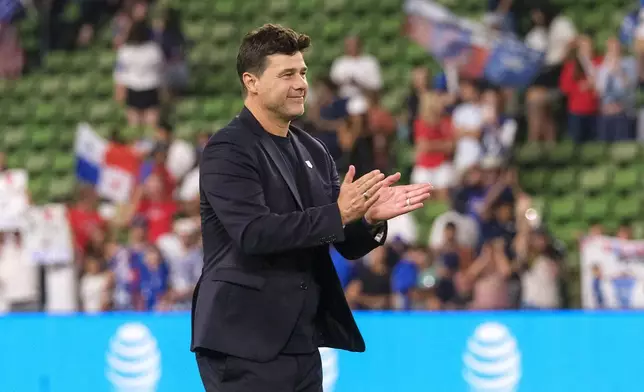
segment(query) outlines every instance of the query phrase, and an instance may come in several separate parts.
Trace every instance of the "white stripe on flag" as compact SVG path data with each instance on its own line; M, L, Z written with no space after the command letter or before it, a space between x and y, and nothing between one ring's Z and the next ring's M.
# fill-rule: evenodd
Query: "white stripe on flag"
M92 129L88 124L80 124L77 130L74 149L76 155L91 163L92 163L99 167L103 163L106 151L108 147L108 142L95 132Z

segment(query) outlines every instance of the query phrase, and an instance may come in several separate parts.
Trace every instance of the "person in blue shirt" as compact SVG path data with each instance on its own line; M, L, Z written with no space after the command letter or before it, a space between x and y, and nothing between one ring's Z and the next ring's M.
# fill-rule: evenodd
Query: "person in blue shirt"
M400 310L409 310L413 308L413 302L414 292L417 286L418 278L420 271L427 267L427 255L425 247L421 246L410 246L402 257L394 267L392 271L391 282L392 291L394 295L394 308Z
M163 259L159 249L154 246L151 246L146 249L144 257L144 262L141 269L140 284L140 299L139 310L152 311L168 305L165 301L169 286L169 268Z
M333 246L330 246L330 255L339 278L343 289L346 289L347 285L354 279L356 275L354 263L360 261L352 261L348 260L341 255Z

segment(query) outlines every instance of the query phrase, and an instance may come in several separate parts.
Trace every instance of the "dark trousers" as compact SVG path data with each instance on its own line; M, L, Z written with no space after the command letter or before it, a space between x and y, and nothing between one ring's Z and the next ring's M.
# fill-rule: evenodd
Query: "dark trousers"
M578 144L590 141L596 138L596 126L597 120L595 115L581 115L572 113L568 113L568 132L571 139Z
M632 139L633 121L625 114L616 114L614 115L604 115L599 118L599 139L606 142L623 141Z
M281 354L272 361L261 363L214 352L200 352L196 354L197 363L202 381L207 392L323 392L322 385L322 368L320 355L317 349L314 353L293 355L289 354Z

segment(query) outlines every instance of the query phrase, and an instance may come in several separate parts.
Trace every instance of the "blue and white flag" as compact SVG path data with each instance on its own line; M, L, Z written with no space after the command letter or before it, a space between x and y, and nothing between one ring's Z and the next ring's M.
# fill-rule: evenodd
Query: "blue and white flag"
M501 87L524 87L530 84L541 69L545 54L528 47L514 35L508 32L492 31L482 24L453 14L446 8L430 0L406 0L404 10L407 16L406 35L413 41L420 45L444 65L457 68L461 76L478 79L482 79Z

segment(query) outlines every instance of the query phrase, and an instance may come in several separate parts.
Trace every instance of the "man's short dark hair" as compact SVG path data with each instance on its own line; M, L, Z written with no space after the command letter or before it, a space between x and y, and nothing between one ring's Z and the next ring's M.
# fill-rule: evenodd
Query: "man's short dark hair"
M260 76L266 68L266 57L275 54L293 55L306 49L310 46L310 37L304 34L299 33L289 28L274 24L266 24L261 27L246 34L242 41L238 52L236 66L239 79L245 92L242 76L246 71Z

